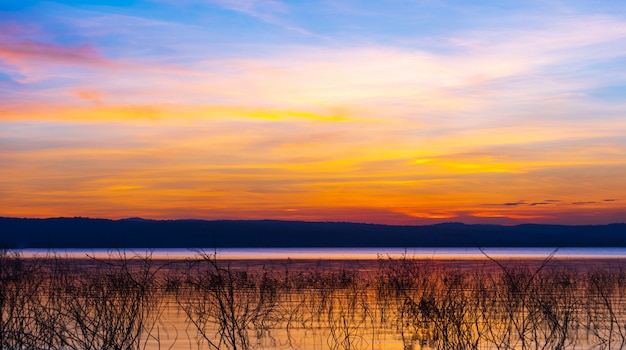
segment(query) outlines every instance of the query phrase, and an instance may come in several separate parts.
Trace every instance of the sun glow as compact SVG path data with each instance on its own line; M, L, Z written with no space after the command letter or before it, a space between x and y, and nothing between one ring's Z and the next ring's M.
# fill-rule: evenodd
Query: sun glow
M307 8L306 22L300 15L303 5L273 2L264 14L224 5L231 2L180 2L142 0L127 6L105 1L98 7L77 0L66 4L33 1L32 6L0 5L0 216L74 216L172 218L262 218L351 221L414 224L454 221L514 224L519 222L604 223L626 220L626 161L623 77L619 74L626 28L620 7L594 14L573 4L565 15L560 8L524 4L514 15L494 3L490 5L499 20L484 22L485 14L466 4L459 5L469 17L428 4L407 4L407 12L372 1L373 11L392 21L381 27L357 7L365 5L343 0L335 7L319 3L320 9ZM435 21L422 28L408 14L432 11L435 18L456 18L454 29ZM212 20L201 20L185 10L192 4ZM412 23L414 30L399 24Z

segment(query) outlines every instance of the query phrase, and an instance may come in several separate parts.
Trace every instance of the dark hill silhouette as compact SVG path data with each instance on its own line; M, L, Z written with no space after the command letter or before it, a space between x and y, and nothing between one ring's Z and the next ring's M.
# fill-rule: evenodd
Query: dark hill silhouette
M150 220L135 218L118 220L79 218L60 218L38 219L0 218L0 249L48 248L222 248L323 247L544 247L626 247L626 224L575 226L526 224L514 226L484 225L468 225L460 223L450 223L422 226L394 226L374 224L262 220L256 221L219 220L215 221L195 220Z

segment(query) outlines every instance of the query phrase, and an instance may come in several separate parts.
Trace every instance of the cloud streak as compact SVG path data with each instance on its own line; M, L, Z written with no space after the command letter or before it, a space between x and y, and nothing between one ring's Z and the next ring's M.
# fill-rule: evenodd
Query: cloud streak
M77 2L73 5L37 4L19 16L5 13L0 38L0 159L2 163L0 207L12 209L3 215L70 215L176 217L187 215L211 217L330 219L397 223L424 223L454 221L507 223L526 222L604 222L624 220L622 198L626 193L625 101L619 94L626 77L621 63L626 55L626 22L620 14L539 11L533 8L516 16L504 13L488 18L478 12L476 23L459 17L456 26L439 25L428 32L416 22L411 26L401 25L409 13L429 13L438 18L445 9L424 4L421 12L391 6L377 13L378 2L358 12L354 3L341 3L341 19L327 12L330 7L271 1L188 0L179 2L160 0L143 7L98 6ZM597 92L607 90L619 98L607 99ZM359 220L359 212L372 214ZM476 10L460 4L462 11Z

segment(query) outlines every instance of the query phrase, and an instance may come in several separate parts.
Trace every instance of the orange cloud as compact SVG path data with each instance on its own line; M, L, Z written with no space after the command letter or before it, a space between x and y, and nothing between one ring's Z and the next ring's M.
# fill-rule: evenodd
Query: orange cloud
M102 94L97 91L93 90L77 90L68 92L72 95L84 100L93 101L98 101L102 99Z
M331 122L336 122L356 120L346 115L338 114L329 114L305 111L264 108L255 108L242 106L196 105L191 106L168 104L120 105L102 105L100 102L97 106L84 107L80 106L52 108L48 105L22 107L11 111L0 112L0 116L7 120L53 120L58 121L62 120L83 121L108 121L169 119L175 122L182 122L186 120L219 119L265 119L269 120L302 119ZM99 103L103 95L99 92L92 90L76 90L68 93L82 99Z
M21 41L15 41L0 37L0 59L12 64L19 66L24 63L42 65L52 64L73 66L78 65L111 65L110 61L106 60L92 45L68 46L64 46L56 44L49 44L25 40Z
M3 166L0 181L0 215L46 216L55 215L233 218L270 218L408 223L477 220L505 223L564 220L609 220L624 220L622 202L601 199L626 197L623 143L624 118L615 118L623 110L616 104L602 122L589 118L574 118L584 111L604 111L580 96L562 94L564 86L529 84L524 75L561 61L534 48L534 38L524 38L532 57L521 58L507 51L507 43L481 44L465 58L383 47L338 50L311 49L270 58L197 62L183 69L161 65L124 65L107 60L92 46L67 46L15 40L5 34L0 40L0 59L25 66L72 65L90 68L93 75L76 74L72 84L3 104L0 158ZM565 49L594 42L594 36L583 36ZM559 204L546 204L545 198L561 198ZM484 203L517 203L500 207ZM518 103L521 95L533 103ZM565 124L561 115L574 115ZM508 81L524 82L502 87ZM554 43L554 38L540 44Z

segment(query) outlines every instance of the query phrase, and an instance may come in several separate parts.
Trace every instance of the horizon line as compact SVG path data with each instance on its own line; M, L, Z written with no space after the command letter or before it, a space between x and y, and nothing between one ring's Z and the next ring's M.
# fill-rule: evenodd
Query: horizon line
M191 221L214 222L226 221L237 222L272 222L326 224L346 224L369 225L395 227L419 227L456 224L470 226L491 226L510 227L530 225L547 226L561 226L574 227L597 226L625 225L626 222L614 222L599 224L583 224L547 223L527 222L511 224L477 223L468 223L460 221L450 221L427 224L393 224L369 222L347 221L320 221L298 220L272 219L273 218L255 219L204 219L200 218L170 219L157 219L138 217L110 218L100 217L78 216L35 217L20 217L4 216L0 215L0 219L40 220L65 219L80 219L97 220L120 221L129 220L162 222L163 221Z

